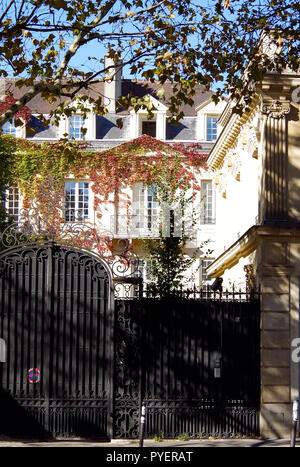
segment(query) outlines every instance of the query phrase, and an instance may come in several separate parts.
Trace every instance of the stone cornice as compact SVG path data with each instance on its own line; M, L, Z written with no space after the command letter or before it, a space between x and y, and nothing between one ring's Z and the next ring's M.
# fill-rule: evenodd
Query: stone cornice
M254 251L257 245L257 239L256 234L257 226L253 226L241 237L223 253L212 263L211 263L207 269L208 274L212 277L221 277L224 273L226 269L229 269L238 263L239 259L247 256Z
M257 89L262 89L269 85L273 87L274 86L279 87L283 91L289 92L289 88L297 87L300 83L300 75L296 73L292 73L288 72L279 74L275 72L268 72L264 77L263 83L261 85L257 84Z
M232 112L229 118L227 113L227 117L228 119L211 152L210 153L207 163L208 167L214 170L221 168L228 149L232 149L235 142L240 133L242 127L246 122L250 120L253 115L258 103L258 97L252 101L251 107L249 111L245 112L241 115ZM230 110L230 104L228 104L228 110L226 106L227 112L231 111ZM226 113L224 110L224 117L226 120Z
M220 277L224 274L225 270L231 268L238 263L241 258L246 257L252 253L264 239L268 238L270 240L279 242L300 243L300 227L287 227L265 226L257 226L253 226L247 231L223 253L207 268L207 273L212 277Z
M274 99L274 103L269 108L265 107L265 112L271 112L271 117L280 118L288 113L288 102L291 97L291 90L296 87L300 86L300 75L292 72L280 73L281 74L268 72L265 76L262 84L256 84L257 93L256 97L253 101L250 110L242 115L233 114L232 109L233 101L229 101L219 119L219 123L223 125L223 129L210 153L207 164L210 168L215 170L221 168L227 151L234 144L242 126L248 121L257 105L263 93L274 90L275 94L281 98L278 101ZM275 102L281 102L282 108L276 108ZM269 105L268 101L263 104ZM283 97L285 100L281 101Z

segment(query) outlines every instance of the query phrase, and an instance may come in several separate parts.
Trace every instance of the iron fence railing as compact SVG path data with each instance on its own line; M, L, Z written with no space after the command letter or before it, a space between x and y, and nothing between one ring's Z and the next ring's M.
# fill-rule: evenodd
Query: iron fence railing
M126 299L174 297L181 299L215 300L220 301L247 301L258 300L260 296L260 289L238 288L234 286L230 288L223 288L220 290L214 290L208 285L201 287L194 286L189 288L187 288L182 285L176 289L162 290L158 287L154 287L150 284L145 284L141 281L137 281L136 283L125 283L115 282L114 287L114 295L116 299Z

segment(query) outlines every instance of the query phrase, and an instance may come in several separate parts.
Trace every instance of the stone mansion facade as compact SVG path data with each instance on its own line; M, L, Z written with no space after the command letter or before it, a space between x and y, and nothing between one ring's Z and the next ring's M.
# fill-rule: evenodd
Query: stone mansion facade
M207 157L217 138L217 121L224 107L224 102L215 105L212 99L213 93L198 86L193 108L184 104L181 110L185 114L178 126L168 123L168 108L159 96L157 84L143 81L135 81L123 79L119 70L111 81L95 84L89 92L95 95L104 94L106 101L107 114L103 116L90 112L85 120L79 112L67 118L62 118L57 126L51 123L45 127L39 118L41 114L47 118L54 107L39 97L35 97L29 104L31 115L30 121L20 127L15 127L13 122L7 122L2 129L2 134L8 134L39 143L46 142L51 143L65 137L78 142L83 140L87 150L104 153L112 148L119 147L122 153L123 144L145 135L166 143L171 147L175 144L181 144L185 147L197 147L198 153ZM191 271L187 275L190 279L186 285L206 286L213 280L207 276L206 267L213 261L217 228L216 198L217 194L213 171L203 169L199 178L201 189L201 199L198 195L195 210L201 215L193 244L187 246L187 255L197 247L208 241L209 247L200 250ZM65 195L68 200L68 208L74 211L83 210L85 219L99 225L93 206L94 196L90 180L74 179L70 173L65 185ZM116 239L128 239L133 243L135 235L127 231L128 220L120 207L109 206L99 226L101 231ZM151 189L144 186L139 182L126 189L126 195L144 216L153 218L157 217L158 207ZM152 119L148 120L146 110L132 111L116 110L116 102L119 96L130 94L141 97L146 96L152 101L154 110ZM17 220L18 212L22 206L22 198L15 186L7 192L6 203L9 214ZM1 89L5 88L5 95L9 93L17 99L21 92L14 84L14 80L5 80ZM138 233L138 237L151 236L151 229L146 232L140 227L134 229ZM165 98L171 95L172 88L170 83L164 83ZM123 122L120 128L116 122L119 118ZM144 267L143 276L147 281L146 267ZM82 128L87 130L83 136ZM139 256L143 256L143 252L139 251Z

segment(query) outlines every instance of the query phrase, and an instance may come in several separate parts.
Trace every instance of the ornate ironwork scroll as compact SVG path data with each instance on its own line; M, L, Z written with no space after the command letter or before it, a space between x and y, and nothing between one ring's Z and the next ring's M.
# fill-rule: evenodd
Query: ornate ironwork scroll
M115 340L116 345L115 350L115 378L114 405L115 409L114 414L114 436L117 438L138 438L139 418L140 394L140 370L141 346L140 335L141 327L137 309L133 309L124 301L116 303L116 309Z
M61 186L50 177L39 188L39 196L38 200L34 197L26 202L24 207L18 211L18 219L11 222L0 234L0 250L7 250L18 247L24 247L50 244L55 244L65 247L76 248L77 250L91 252L107 263L111 269L112 277L121 279L139 276L139 260L132 248L128 239L120 239L114 242L110 236L100 232L97 224L86 219L80 209L71 210L64 205L64 196ZM4 265L0 263L0 272Z

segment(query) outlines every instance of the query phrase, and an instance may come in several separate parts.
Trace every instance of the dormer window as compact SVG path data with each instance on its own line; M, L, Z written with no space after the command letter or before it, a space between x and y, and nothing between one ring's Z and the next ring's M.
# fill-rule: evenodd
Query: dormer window
M70 138L79 139L83 139L83 133L82 131L84 127L84 120L82 115L72 115L69 120L69 136Z
M16 130L14 122L14 119L12 119L12 122L6 121L2 127L1 132L2 135L9 135L16 136Z
M131 137L136 138L142 135L142 134L151 136L156 138L160 140L166 140L166 121L167 107L160 102L152 96L145 97L153 104L152 110L153 116L151 120L148 119L148 114L145 109L141 109L136 112L133 109L131 112L132 121L131 125Z
M197 139L200 141L205 141L213 143L217 140L218 134L219 129L218 128L217 122L224 109L225 104L222 100L217 104L214 103L212 99L208 99L196 108L197 116Z

